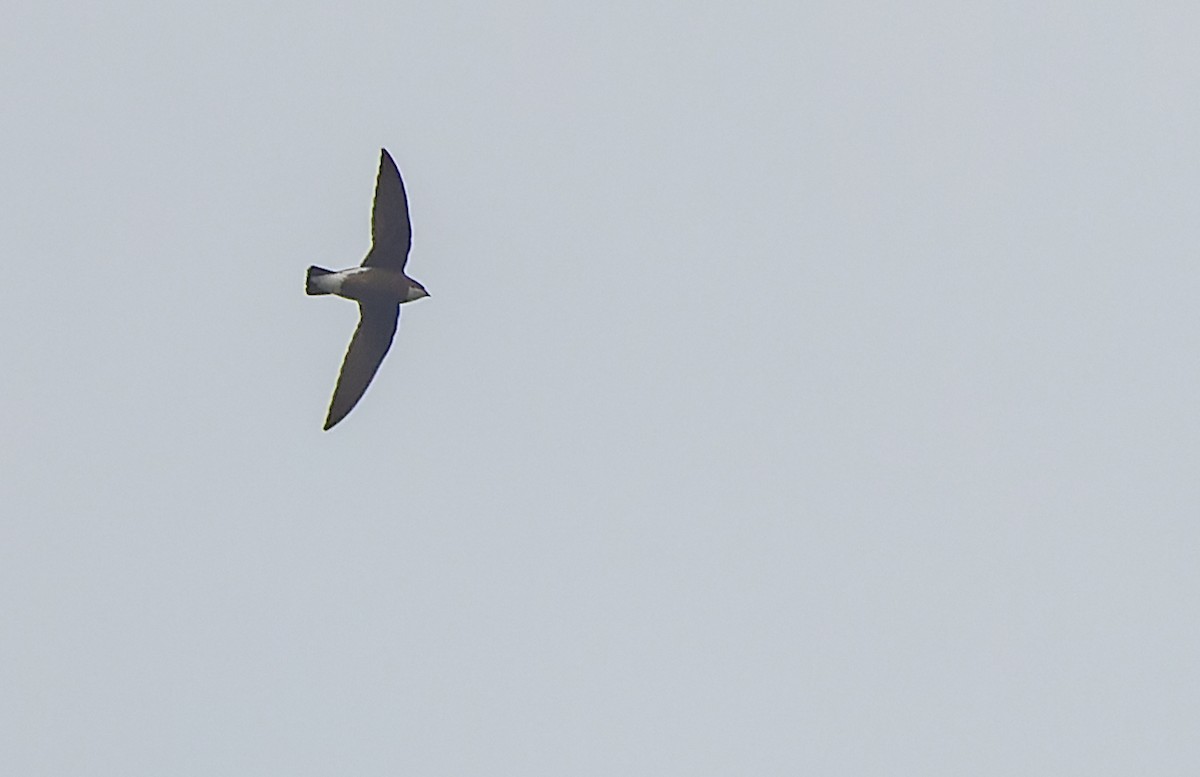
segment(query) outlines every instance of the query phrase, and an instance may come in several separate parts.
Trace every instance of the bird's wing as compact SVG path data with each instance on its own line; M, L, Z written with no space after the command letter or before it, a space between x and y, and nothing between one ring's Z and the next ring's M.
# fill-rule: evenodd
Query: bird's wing
M360 303L360 322L347 349L324 427L325 431L330 429L347 415L354 407L366 390L391 345L397 326L399 314L399 304Z
M411 230L406 193L398 168L386 149L382 149L372 213L372 246L362 265L403 271L411 245Z

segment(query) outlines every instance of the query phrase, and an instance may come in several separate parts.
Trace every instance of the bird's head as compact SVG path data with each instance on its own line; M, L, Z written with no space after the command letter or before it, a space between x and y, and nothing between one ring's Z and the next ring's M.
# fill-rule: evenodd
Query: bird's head
M406 297L404 301L407 302L430 296L422 284L409 278L409 286Z

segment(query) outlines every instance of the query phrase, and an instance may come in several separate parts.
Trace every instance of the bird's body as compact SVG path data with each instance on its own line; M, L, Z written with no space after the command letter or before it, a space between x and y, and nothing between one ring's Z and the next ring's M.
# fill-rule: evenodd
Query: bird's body
M362 267L333 272L311 267L306 287L308 294L333 294L359 302L386 301L401 303L415 300L427 295L421 286L410 279L402 272L382 268Z
M398 169L386 150L382 150L372 215L372 246L361 266L340 271L332 271L313 266L308 269L305 292L311 295L336 295L359 302L360 321L346 353L324 427L327 431L348 414L362 396L391 345L398 321L400 304L429 296L423 285L405 275L404 269L412 240L406 196Z

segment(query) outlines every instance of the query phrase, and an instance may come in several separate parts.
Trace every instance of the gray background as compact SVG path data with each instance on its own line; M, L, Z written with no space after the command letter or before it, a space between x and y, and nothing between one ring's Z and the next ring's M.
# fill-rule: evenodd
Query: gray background
M904 3L7 3L0 33L0 255L3 259L0 479L0 770L11 775L1193 775L1200 760L1198 398L1199 13L1192 2L946 2ZM392 150L407 179L416 234L410 270L434 296L405 308L396 345L362 404L332 433L319 430L356 311L351 303L302 295L305 266L355 266L367 249L369 207L380 145Z

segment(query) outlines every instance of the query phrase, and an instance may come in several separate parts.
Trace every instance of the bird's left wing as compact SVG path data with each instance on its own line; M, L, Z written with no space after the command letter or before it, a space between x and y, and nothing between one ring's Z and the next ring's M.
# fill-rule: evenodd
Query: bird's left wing
M411 245L411 228L406 193L398 168L386 149L382 149L372 214L372 246L362 265L403 271Z
M399 314L399 305L394 303L360 303L360 321L347 350L324 426L325 431L330 429L350 412L365 392L392 343L397 326Z

